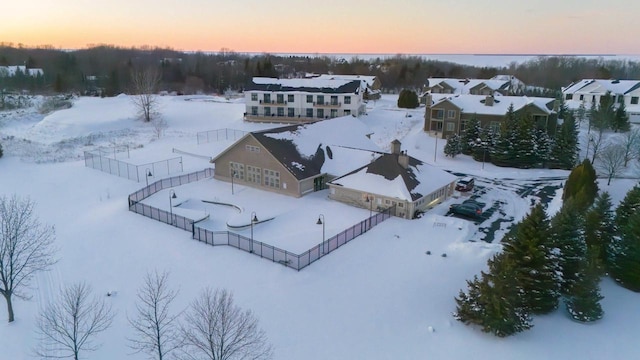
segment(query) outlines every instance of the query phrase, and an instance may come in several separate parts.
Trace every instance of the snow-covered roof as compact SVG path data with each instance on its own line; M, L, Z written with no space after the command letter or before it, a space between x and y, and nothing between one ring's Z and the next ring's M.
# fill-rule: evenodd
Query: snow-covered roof
M445 171L427 164L409 155L409 166L405 168L398 162L399 154L383 154L371 162L345 175L332 180L330 184L390 198L395 198L407 201L415 201L434 192L435 191L456 181L457 177Z
M494 97L493 101L493 105L486 105L487 96L481 95L450 95L439 98L441 99L434 103L434 107L446 101L451 103L460 109L465 113L472 113L490 115L503 115L507 113L509 108L512 103L515 112L529 105L533 105L548 114L552 113L551 107L556 99L550 98L520 96L504 96Z
M357 80L335 79L302 78L288 79L282 79L262 77L254 77L251 85L248 86L247 90L280 91L293 91L316 92L354 93L361 88L361 81Z
M374 156L383 151L367 136L372 132L364 123L354 116L346 116L312 123L288 126L261 131L253 132L250 134L258 141L285 167L299 180L314 176L322 173L326 173L336 176L351 170L354 166L371 161Z
M634 90L640 88L640 80L616 80L594 79L584 79L571 84L561 91L565 94L581 93L596 94L605 94L606 92L610 92L614 94L625 94Z
M337 75L327 74L323 74L316 77L316 79L343 80L351 81L356 80L364 82L370 89L373 86L377 76L357 75Z
M428 78L428 86L432 87L443 83L454 89L454 93L459 94L469 94L470 89L474 88L481 84L483 84L495 91L507 88L512 81L509 79L468 79L446 78Z

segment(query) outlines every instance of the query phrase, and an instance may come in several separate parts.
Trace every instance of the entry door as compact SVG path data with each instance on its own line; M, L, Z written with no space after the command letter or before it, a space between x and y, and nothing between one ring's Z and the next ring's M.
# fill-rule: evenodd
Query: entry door
M321 176L314 179L314 191L319 191L323 189L324 187L324 178L325 177Z

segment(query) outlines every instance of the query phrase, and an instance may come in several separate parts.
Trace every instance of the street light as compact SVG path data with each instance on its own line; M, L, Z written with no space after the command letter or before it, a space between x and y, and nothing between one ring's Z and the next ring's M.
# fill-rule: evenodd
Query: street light
M250 249L250 253L253 253L253 240L254 242L253 235L253 225L258 222L258 220L255 212L252 212L251 215L251 236Z
M146 168L145 172L146 174L145 178L146 180L146 185L148 188L148 178L152 176L153 176L149 168Z
M374 197L370 195L367 195L366 198L365 202L369 203L369 208L370 212L369 217L369 229L371 226L372 208Z
M175 223L174 222L173 220L172 203L172 199L176 199L177 197L174 190L170 190L169 194L170 208L171 224Z
M320 214L316 224L318 225L322 225L323 234L322 235L323 253L327 253L329 251L325 252L324 248L325 244L325 219L323 214Z
M484 170L485 161L486 157L486 143L485 143L480 139L482 138L477 138L476 140L476 144L478 145L482 145L483 147L482 167L482 170Z
M231 170L231 186L232 196L234 193L234 178L236 174L236 171L235 170Z
M434 158L434 163L436 162L437 148L438 133L436 129L435 136L435 141Z

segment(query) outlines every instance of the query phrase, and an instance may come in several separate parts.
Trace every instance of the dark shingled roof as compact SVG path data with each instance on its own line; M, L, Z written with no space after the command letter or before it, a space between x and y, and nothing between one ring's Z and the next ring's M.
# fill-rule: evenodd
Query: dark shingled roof
M319 144L316 153L310 157L306 157L301 155L292 140L288 139L276 139L265 134L274 134L286 132L294 132L303 125L292 125L273 129L255 132L251 133L256 140L266 149L286 168L299 180L311 177L320 174L323 165L325 161L325 154L322 148L322 144ZM295 163L300 164L300 166L292 165Z
M252 81L245 89L247 91L255 90L262 91L296 91L316 93L333 93L337 94L352 93L358 93L361 85L361 80L354 80L336 88L322 87L298 87L284 86L280 84L257 84Z
M425 195L413 191L420 183L414 171L416 167L424 164L423 162L410 156L409 157L409 166L405 168L399 164L398 160L399 154L384 154L370 163L350 172L331 181L333 183L339 183L339 179L359 172L366 167L366 172L372 174L379 175L390 181L395 179L399 176L402 177L404 183L411 195L413 201L419 199Z

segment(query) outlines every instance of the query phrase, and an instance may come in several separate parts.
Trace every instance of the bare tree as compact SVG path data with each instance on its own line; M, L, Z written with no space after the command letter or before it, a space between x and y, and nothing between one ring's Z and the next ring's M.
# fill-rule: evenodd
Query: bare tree
M6 300L8 312L8 322L14 322L14 312L12 302L12 296L28 300L29 297L24 290L28 287L33 276L36 272L46 270L57 261L54 258L56 250L53 245L55 238L55 227L42 224L33 212L35 203L28 199L19 199L15 194L10 198L0 196L0 292Z
M160 72L155 68L150 67L143 70L134 70L131 74L132 89L133 93L132 100L136 108L139 117L146 122L150 122L155 117L159 114L157 95L156 94L161 78Z
M135 332L135 337L129 339L130 347L139 352L145 352L152 358L161 360L170 358L173 352L182 346L181 336L177 319L179 315L170 313L170 307L179 292L170 289L168 282L169 273L165 272L161 273L155 272L146 274L143 286L138 290L136 307L137 313L136 317L128 319Z
M158 115L151 121L154 128L154 133L159 140L168 126L167 122L162 116Z
M629 161L633 159L638 157L638 148L640 145L640 128L632 128L631 130L625 133L623 138L622 145L624 147L625 153L624 160L625 158L624 164L625 168L627 166Z
M598 156L600 151L601 151L602 145L604 138L602 129L598 130L587 134L587 158L590 152L588 152L590 145L593 150L591 161L592 165Z
M595 165L595 168L603 174L607 176L608 180L607 185L610 185L611 179L621 173L625 167L625 147L619 144L609 144L601 150L598 155L598 160Z
M35 350L37 355L46 358L71 358L78 360L81 352L98 350L99 345L94 342L94 338L100 333L109 328L115 315L110 306L101 299L91 295L91 289L86 283L78 283L63 289L58 299L47 307L39 316L37 328L42 340L40 347Z
M192 304L185 317L185 321L182 330L185 342L184 352L187 357L193 359L224 360L270 359L273 354L272 347L268 343L264 331L258 328L258 321L250 310L243 311L233 303L233 295L226 290L216 290L206 289Z

